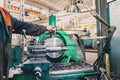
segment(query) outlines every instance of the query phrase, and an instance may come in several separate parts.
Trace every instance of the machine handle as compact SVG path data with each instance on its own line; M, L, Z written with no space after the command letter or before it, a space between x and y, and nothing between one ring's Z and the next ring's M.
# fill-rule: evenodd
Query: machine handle
M24 38L27 39L26 34L26 30L25 29L21 30L23 31Z
M33 73L34 71L35 79L36 80L40 80L40 79L42 75L42 73L41 75L42 71L41 68L37 66L36 68L35 66Z

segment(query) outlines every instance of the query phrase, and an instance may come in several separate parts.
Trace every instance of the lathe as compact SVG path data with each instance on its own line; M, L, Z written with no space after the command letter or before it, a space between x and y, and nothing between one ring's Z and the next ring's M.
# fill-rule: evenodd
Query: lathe
M30 45L28 46L29 54L28 54L26 59L21 65L15 66L16 67L12 70L16 69L17 70L18 68L18 72L13 74L12 78L10 79L17 80L85 80L86 78L85 76L95 75L94 69L91 67L93 66L82 61L75 61L71 61L71 58L75 59L72 57L70 55L70 59L68 60L67 56L64 55L67 50L68 52L69 48L64 46L63 46L62 42L60 42L58 38L49 38L57 41L57 42L51 45L55 45L51 47L47 45L47 38L44 45ZM50 42L51 40L48 39ZM54 44L56 43L56 45ZM64 60L64 56L65 58ZM54 61L55 60L57 61ZM65 62L66 61L68 62Z
M101 74L104 74L101 72L101 68L99 71L94 68L93 65L91 65L87 63L86 62L81 60L79 56L77 56L76 46L75 42L71 41L70 37L69 36L66 32L62 30L57 30L57 29L53 32L46 32L39 36L39 44L34 44L34 40L32 44L28 45L28 53L26 58L23 63L14 66L11 71L17 70L17 72L13 74L12 75L9 79L14 80L105 80L107 79L102 79ZM51 15L53 16L50 16L50 25L55 22L55 16ZM54 26L56 26L55 23Z

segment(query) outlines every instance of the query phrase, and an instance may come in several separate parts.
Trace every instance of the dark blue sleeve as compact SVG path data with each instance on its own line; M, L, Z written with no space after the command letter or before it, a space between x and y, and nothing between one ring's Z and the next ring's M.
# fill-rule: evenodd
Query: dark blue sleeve
M14 26L15 33L22 34L23 33L22 30L25 29L26 31L26 33L27 35L38 36L46 31L47 31L46 26L34 24L31 23L18 20L15 18L11 16L10 15L12 24L13 28Z

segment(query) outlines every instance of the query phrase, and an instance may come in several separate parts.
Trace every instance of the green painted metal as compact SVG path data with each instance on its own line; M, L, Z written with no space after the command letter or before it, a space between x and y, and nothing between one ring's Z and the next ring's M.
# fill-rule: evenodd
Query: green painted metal
M35 77L33 73L22 73L14 75L13 80L36 80ZM49 76L48 72L42 72L42 74L40 80L51 80Z
M57 38L58 38L63 41L65 45L69 50L65 52L63 56L62 57L62 58L61 62L65 63L63 62L68 62L72 61L79 62L80 61L80 57L79 57L75 54L77 53L76 50L76 46L75 42L73 42L71 41L69 36L66 32L62 30L59 30L55 32L57 33L53 36ZM40 35L39 39L41 43L43 43L45 39L49 38L50 36L49 32L45 32L44 34Z
M50 15L49 18L49 25L55 27L53 28L57 28L56 23L56 16L52 15Z

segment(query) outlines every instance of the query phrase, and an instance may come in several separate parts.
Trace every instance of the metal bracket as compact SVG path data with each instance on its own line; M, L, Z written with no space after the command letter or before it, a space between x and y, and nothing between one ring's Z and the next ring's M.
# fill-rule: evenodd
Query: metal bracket
M102 60L106 52L108 52L108 50L110 43L112 37L114 32L115 32L116 28L117 27L113 26L112 27L107 29L107 33L108 33L106 40L106 41L103 48L101 53L95 62L94 61L93 67L97 70L99 70L101 63Z

